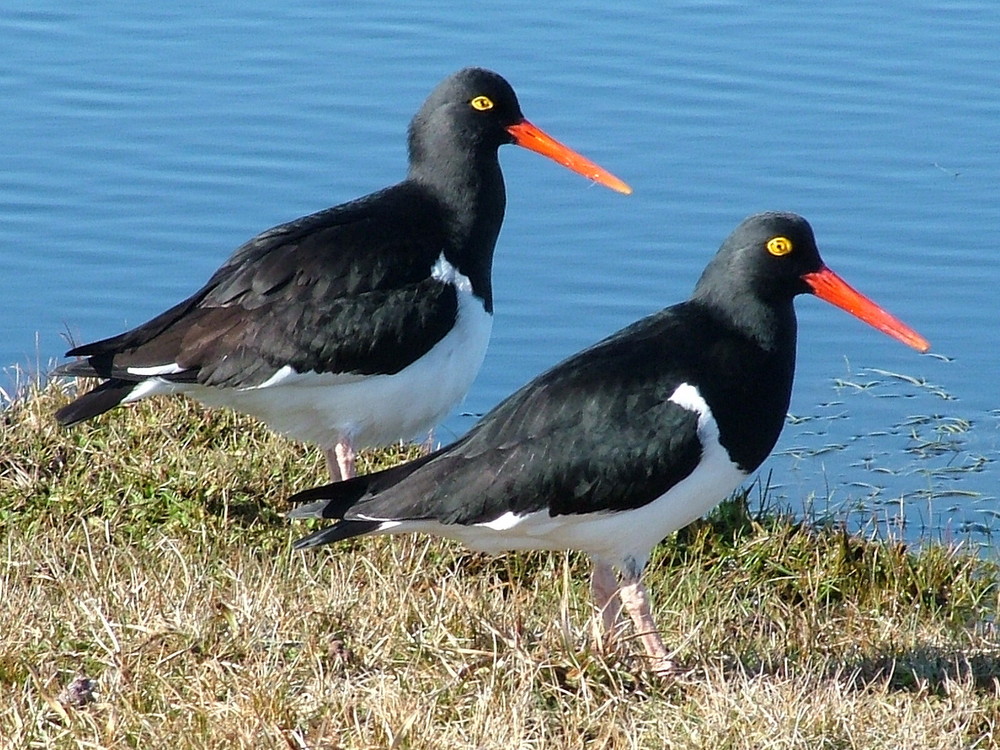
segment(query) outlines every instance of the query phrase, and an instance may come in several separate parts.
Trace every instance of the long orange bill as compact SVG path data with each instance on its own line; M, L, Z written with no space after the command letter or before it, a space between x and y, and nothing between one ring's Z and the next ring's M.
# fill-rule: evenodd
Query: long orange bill
M632 187L602 168L553 138L526 120L521 122L507 127L508 132L513 136L517 145L544 155L565 166L573 171L623 194L631 194Z
M853 315L877 329L921 352L926 352L930 347L930 343L919 334L850 286L840 277L825 266L818 271L805 274L801 277L811 288L815 295Z

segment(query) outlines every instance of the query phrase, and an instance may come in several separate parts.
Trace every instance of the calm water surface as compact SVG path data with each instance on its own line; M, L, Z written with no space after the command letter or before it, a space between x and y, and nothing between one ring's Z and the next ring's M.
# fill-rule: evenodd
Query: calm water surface
M828 265L931 339L936 356L920 356L816 299L801 299L799 362L790 424L764 470L779 501L864 522L903 523L906 537L963 538L989 545L1000 497L1000 348L997 344L1000 157L1000 6L993 1L941 3L847 1L804 10L802 4L662 3L645 0L623 9L596 2L414 3L402 4L263 2L207 12L202 3L98 2L71 11L62 3L8 4L0 15L0 296L7 311L0 363L43 372L65 349L65 333L80 341L111 335L143 321L196 289L236 245L267 227L396 182L405 173L405 125L426 94L445 74L471 63L497 69L515 85L528 118L632 183L636 194L622 198L519 148L503 149L509 203L495 263L496 320L490 354L462 412L481 413L544 368L642 315L685 297L724 236L747 214L764 209L795 210L812 220ZM466 430L474 418L456 412L437 435L443 439Z

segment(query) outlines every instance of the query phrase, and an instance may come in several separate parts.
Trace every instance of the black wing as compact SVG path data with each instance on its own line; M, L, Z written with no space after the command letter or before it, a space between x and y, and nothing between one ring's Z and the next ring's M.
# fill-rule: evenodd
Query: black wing
M258 385L286 364L300 371L373 373L398 371L430 349L451 327L458 309L455 291L450 285L428 278L429 270L446 246L446 218L439 204L410 183L402 183L378 193L271 229L243 244L197 293L137 328L117 336L70 350L66 355L89 358L62 366L58 373L135 380L143 379L127 372L128 367L153 367L176 362L183 370L169 376L172 380L224 386Z

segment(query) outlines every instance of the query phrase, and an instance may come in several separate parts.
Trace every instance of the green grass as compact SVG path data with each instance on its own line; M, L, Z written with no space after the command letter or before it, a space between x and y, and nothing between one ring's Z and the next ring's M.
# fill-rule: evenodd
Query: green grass
M514 554L492 559L438 539L407 537L357 540L303 555L289 546L308 526L283 519L287 494L326 479L320 454L288 443L241 417L174 399L134 405L72 430L57 429L50 413L69 398L58 384L31 391L0 414L0 536L3 546L0 600L0 747L7 748L942 748L1000 747L1000 648L994 622L998 604L997 565L974 555L930 544L914 551L899 543L850 536L835 525L805 526L778 512L751 514L741 497L660 545L646 575L660 625L689 674L669 683L645 674L633 643L606 657L591 649L587 560L572 554ZM363 472L413 452L402 449L364 457ZM85 679L94 680L73 697L66 687Z

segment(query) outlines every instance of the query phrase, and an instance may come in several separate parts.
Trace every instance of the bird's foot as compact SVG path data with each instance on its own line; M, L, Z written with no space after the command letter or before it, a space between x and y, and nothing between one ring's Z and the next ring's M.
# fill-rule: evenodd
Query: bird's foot
M650 657L646 664L647 669L654 675L661 678L672 679L680 676L690 671L672 659L663 657L655 658Z

